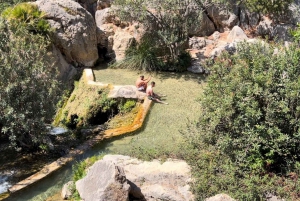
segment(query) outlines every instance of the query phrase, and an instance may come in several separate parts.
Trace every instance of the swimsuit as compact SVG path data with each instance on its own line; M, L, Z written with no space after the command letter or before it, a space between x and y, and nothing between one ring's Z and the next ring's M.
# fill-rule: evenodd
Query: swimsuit
M144 91L145 90L144 86L142 86L138 88L138 91Z

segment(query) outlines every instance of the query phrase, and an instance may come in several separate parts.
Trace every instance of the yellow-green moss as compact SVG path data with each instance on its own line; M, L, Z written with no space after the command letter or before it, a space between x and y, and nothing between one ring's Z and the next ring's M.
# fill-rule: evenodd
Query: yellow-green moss
M85 74L84 73L80 80L75 85L74 89L65 105L61 111L60 111L55 119L55 123L61 123L65 125L76 124L76 127L84 126L88 124L87 120L97 113L99 109L104 111L109 109L109 103L115 101L107 98L107 94L109 91L109 89L98 86L92 85L87 84L84 78ZM76 116L76 119L73 118Z

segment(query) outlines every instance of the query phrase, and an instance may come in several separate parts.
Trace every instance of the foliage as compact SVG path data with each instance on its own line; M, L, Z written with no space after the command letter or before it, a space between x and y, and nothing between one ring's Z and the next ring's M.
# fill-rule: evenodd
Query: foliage
M265 0L247 0L245 1L240 1L239 3L243 4L252 11L260 12L264 14L267 14L279 16L286 13L288 9L288 6L294 1L292 0L271 0L273 1Z
M65 105L65 107L60 110L60 115L58 112L56 121L70 128L78 128L91 125L94 120L96 116L100 113L107 117L107 115L111 115L115 112L114 110L117 106L117 100L113 99L107 97L110 88L103 88L95 86L87 85L85 81L84 82L84 75L80 80L78 84L76 84L74 89L67 102Z
M119 112L123 114L124 114L131 111L136 105L136 103L137 101L132 99L132 100L130 99L126 99L128 100L121 100L118 109L119 107ZM126 103L123 103L124 102Z
M191 66L192 60L192 59L191 55L187 52L184 51L179 54L177 63L175 64L176 66L176 70L177 72L181 72L186 71L189 66Z
M20 3L16 5L11 7L6 8L2 13L2 17L8 21L12 27L11 28L11 29L15 29L17 30L19 26L25 27L25 28L34 33L36 33L46 35L50 33L51 29L49 24L44 18L45 14L43 12L39 11L37 6L33 4L29 3Z
M144 39L139 45L131 46L126 52L126 58L110 65L111 68L123 68L136 70L151 71L165 71L170 70L178 72L182 72L186 70L191 64L192 59L189 53L184 51L180 52L176 61L169 60L169 57L161 57L162 52L159 48L154 46L154 42L148 39Z
M0 6L0 13L8 7L15 5L22 2L29 2L26 0L4 0L6 1L1 1Z
M55 105L59 95L59 84L56 80L56 70L50 64L46 62L44 57L47 51L48 43L45 39L39 35L35 35L20 27L17 34L12 33L3 22L0 22L1 26L0 39L0 121L3 126L0 131L9 137L12 147L21 148L21 147L30 149L43 142L43 137L47 132L45 123L50 123L55 109Z
M163 63L158 57L157 53L157 49L150 40L143 40L139 45L135 45L131 47L126 51L126 58L109 66L112 68L124 68L137 70L152 71L162 70L164 64Z
M193 0L174 1L174 0L127 0L117 0L113 2L116 7L116 13L122 20L127 21L135 21L141 23L148 34L148 38L154 39L155 43L162 47L167 47L169 52L166 52L166 56L169 56L172 63L177 62L178 56L185 46L188 40L188 31L191 26L198 22L201 17L201 11L195 13L195 10L199 9Z
M210 163L212 170L210 178L234 174L231 178L237 177L238 180L222 184L223 180L216 181L210 189L214 193L222 189L232 194L239 188L250 196L250 200L259 196L263 196L267 193L272 192L286 196L291 191L281 192L275 184L280 177L277 173L285 175L284 180L289 179L288 175L293 174L298 178L299 168L299 157L300 123L299 119L300 109L299 103L300 99L299 95L300 83L299 77L300 73L299 67L300 49L292 45L288 48L279 46L281 54L274 54L274 47L268 45L258 44L252 45L244 44L239 47L238 54L231 56L225 54L216 60L211 69L212 74L208 80L208 84L200 100L202 107L201 115L198 123L188 131L184 132L193 149L201 153L205 152L211 156L206 164ZM199 166L202 155L190 160L199 160L195 163ZM268 182L273 182L272 189L265 188ZM244 197L240 194L237 198L244 200ZM223 159L221 163L212 161ZM299 190L296 184L293 190ZM203 193L204 189L197 189ZM229 186L234 185L235 189ZM297 178L295 182L299 182ZM239 185L243 185L241 189Z
M295 41L300 42L300 25L298 22L297 26L298 27L293 30L290 30L291 35L292 35L295 40Z

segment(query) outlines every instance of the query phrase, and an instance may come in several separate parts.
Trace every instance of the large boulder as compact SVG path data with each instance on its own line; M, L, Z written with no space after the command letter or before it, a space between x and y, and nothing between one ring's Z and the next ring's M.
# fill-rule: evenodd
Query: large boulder
M260 20L260 16L259 14L255 12L251 12L245 9L241 8L239 17L240 19L240 26L244 29L253 29L258 25Z
M55 29L53 36L54 43L57 48L62 52L68 63L72 62L76 65L83 66L93 66L98 58L97 44L96 29L96 25L94 20L91 14L86 10L78 3L74 1L70 0L39 0L34 2L39 8L42 11L46 13L46 17L51 26L51 27Z
M195 22L194 25L191 26L189 30L189 35L198 36L206 36L210 35L215 31L215 27L214 24L208 17L205 13L199 10L197 14L202 16L199 20L199 22Z
M118 61L119 61L125 58L125 51L135 43L135 38L130 34L128 32L123 30L119 28L120 29L117 29L114 36L113 37L113 50L115 53L115 60Z
M247 36L242 29L238 26L234 26L232 30L230 32L227 37L227 41L230 42L239 41L248 40L248 37Z
M77 0L78 3L89 12L90 12L92 16L94 16L97 9L97 0Z
M53 45L52 46L52 50L47 54L49 61L58 71L59 72L58 79L66 83L73 80L73 78L77 75L78 71L75 67L68 63L67 62L59 50Z
M219 4L210 4L206 9L208 17L213 21L218 31L223 32L224 30L228 30L230 29L237 24L239 20L237 15L236 15L225 7Z
M130 186L127 182L123 168L114 164L113 162L109 161L99 160L94 165L90 167L86 176L82 179L76 182L76 187L82 199L88 201L98 201L119 200L125 201L129 200L129 194Z
M124 167L125 174L128 181L131 186L130 195L136 199L133 200L144 200L151 201L162 200L177 201L190 200L190 201L194 200L193 194L191 193L189 184L191 181L191 177L190 168L185 161L177 160L173 160L169 159L163 163L160 161L156 160L149 162L144 162L134 158L130 158L129 156L113 155L107 155L102 159L105 161L110 161L119 166Z

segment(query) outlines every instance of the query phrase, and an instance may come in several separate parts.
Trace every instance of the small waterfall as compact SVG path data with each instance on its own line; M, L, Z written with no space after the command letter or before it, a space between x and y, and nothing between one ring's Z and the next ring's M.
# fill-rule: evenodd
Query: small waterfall
M54 127L50 129L49 134L53 135L57 135L65 133L69 130L66 129L61 127Z
M6 180L8 180L8 176L4 175L1 175L0 173L0 194L7 192L7 191L11 186L11 184Z

